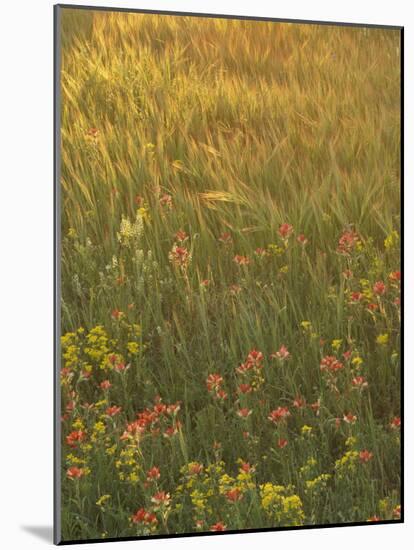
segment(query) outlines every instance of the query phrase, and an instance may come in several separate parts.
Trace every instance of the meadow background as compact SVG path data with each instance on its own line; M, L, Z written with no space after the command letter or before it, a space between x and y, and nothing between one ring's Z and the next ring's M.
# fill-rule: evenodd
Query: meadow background
M400 31L391 30L61 10L62 67L61 78L62 299L62 527L64 540L198 531L390 520L400 518L400 372L399 367L400 195Z

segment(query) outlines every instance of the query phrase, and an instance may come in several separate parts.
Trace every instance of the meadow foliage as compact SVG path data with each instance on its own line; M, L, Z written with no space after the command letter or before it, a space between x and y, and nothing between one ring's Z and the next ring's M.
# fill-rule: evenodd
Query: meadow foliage
M61 66L61 277L62 527L64 540L262 528L400 519L400 112L399 31L392 30L84 11L65 8L61 12L62 53Z

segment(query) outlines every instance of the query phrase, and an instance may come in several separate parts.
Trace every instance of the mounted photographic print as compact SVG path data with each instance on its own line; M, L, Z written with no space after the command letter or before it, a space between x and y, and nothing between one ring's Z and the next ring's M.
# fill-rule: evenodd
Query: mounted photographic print
M402 84L403 28L396 27L64 6L55 6L55 375L55 543L65 543L368 524L402 521L401 368L401 302Z

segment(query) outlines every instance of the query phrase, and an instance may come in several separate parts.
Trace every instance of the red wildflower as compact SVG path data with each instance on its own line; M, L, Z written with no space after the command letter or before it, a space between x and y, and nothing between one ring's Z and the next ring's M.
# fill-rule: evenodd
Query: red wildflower
M176 232L175 236L176 240L182 243L185 242L189 238L186 232L182 230L180 230Z
M85 432L81 430L76 430L78 431L73 431L66 437L66 441L71 447L75 447L78 443L82 442L86 437L86 433Z
M247 256L237 255L234 258L234 262L238 264L239 265L249 265L250 261L250 260Z
M249 352L249 353L247 357L247 361L257 367L260 366L263 359L263 353L254 349Z
M170 501L170 494L164 491L158 491L151 499L151 501L157 506L168 506Z
M164 437L168 437L168 438L173 436L176 435L181 427L181 422L179 422L177 421L175 425L172 426L167 428L164 432Z
M234 503L239 501L243 498L243 494L239 488L235 488L227 491L225 493L227 500Z
M376 522L381 521L380 517L375 515L373 516L368 518L367 521L370 522Z
M399 429L401 426L401 418L399 417L395 417L391 420L390 425L390 427L393 429Z
M154 524L158 521L154 513L147 512L144 508L140 508L135 514L133 514L131 518L133 523L143 523L148 525L150 524Z
M255 467L250 465L250 463L246 462L242 462L240 467L240 471L246 473L254 473L256 469L255 468Z
M227 245L232 243L233 241L233 240L230 233L226 232L223 232L218 239L222 243Z
M235 369L238 374L246 374L249 370L253 369L253 363L250 363L246 361L246 362L241 364L241 365Z
M158 467L154 466L147 472L147 480L149 481L156 480L160 478L160 471Z
M120 362L114 365L114 369L118 372L122 372L126 370L130 367L128 365L127 367L124 363Z
M337 252L342 253L340 254L348 255L352 252L359 240L357 233L351 230L348 230L343 232L343 233L339 239L338 243Z
M359 458L361 463L366 463L370 461L373 457L373 453L367 450L361 450L359 454Z
M288 442L288 440L287 439L279 438L277 442L278 447L281 449L282 449L287 446Z
M342 369L344 366L335 356L325 356L321 361L320 366L320 368L323 372L323 370L327 370L333 373L338 371Z
M172 196L168 194L163 194L160 199L159 201L161 206L169 208L172 208L173 205Z
M306 245L308 242L308 240L304 234L299 234L297 238L297 241L302 245Z
M113 407L108 407L106 410L106 414L112 417L116 415L122 410L121 407L117 406L111 406Z
M100 388L104 390L108 390L112 385L110 381L109 380L105 380L100 383Z
M244 408L242 408L237 411L237 415L242 418L246 418L250 416L252 414L252 410L246 407Z
M118 309L114 309L111 313L111 315L114 320L118 320L123 316L123 312Z
M268 414L268 419L275 423L278 423L285 420L286 419L290 416L290 412L288 408L286 407L278 407L278 408L270 412L269 416Z
M358 302L362 300L363 296L364 295L360 292L352 292L351 295L351 301L356 302Z
M210 374L207 378L206 382L207 388L209 392L214 391L218 391L221 386L223 382L223 378L221 375L217 374Z
M227 394L223 389L219 389L216 393L216 397L219 399L223 400L227 398L228 395Z
M393 518L396 519L401 519L401 505L397 505L393 510Z
M400 281L401 279L401 272L399 271L394 271L389 274L389 280L392 281Z
M267 252L265 248L262 248L260 247L255 249L255 254L260 257L263 257L267 255Z
M226 525L222 522L218 522L211 526L210 531L217 532L221 531L225 531L226 527Z
M83 370L81 372L81 377L85 379L87 379L91 377L92 376L92 372L91 371Z
M284 239L289 238L290 236L293 232L293 227L291 224L287 223L284 223L279 226L278 234Z
M271 354L270 357L273 358L278 359L282 361L289 358L291 354L290 353L285 345L281 345L280 349L276 352Z
M366 380L363 376L356 376L358 377L354 377L351 382L354 387L362 389L363 388L368 386L368 384Z
M373 292L377 295L381 296L382 295L386 292L386 286L383 281L378 281L374 283L373 288Z
M167 410L167 405L163 403L159 402L155 404L153 408L154 412L158 414L157 415L165 414Z
M193 463L191 463L189 467L189 474L192 475L196 475L200 474L203 470L203 465L199 463L195 462Z
M188 267L191 259L191 255L187 248L178 246L175 243L169 253L169 259L172 264L184 270Z
M240 384L238 387L238 388L239 393L248 394L246 393L251 393L253 390L252 386L249 384Z
M297 395L293 401L293 407L300 409L306 406L306 402L305 399Z
M177 414L181 407L181 402L177 402L177 403L167 405L166 410L167 414L175 416Z
M67 477L71 479L77 479L81 478L84 474L84 470L75 466L73 466L69 468L68 469L66 473L67 473Z
M357 418L358 417L352 414L353 413L349 413L345 415L344 416L343 418L345 422L349 424L353 424L356 422Z

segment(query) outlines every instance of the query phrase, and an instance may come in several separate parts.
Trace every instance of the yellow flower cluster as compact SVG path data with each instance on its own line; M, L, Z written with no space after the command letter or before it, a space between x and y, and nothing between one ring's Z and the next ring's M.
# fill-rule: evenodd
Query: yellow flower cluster
M333 350L338 351L340 348L343 342L343 340L341 339L333 339L331 345Z
M293 493L291 485L286 487L279 485L275 485L271 483L266 483L260 486L261 503L263 508L276 525L293 526L302 525L304 521L303 505L299 496Z
M101 421L98 421L94 424L91 436L91 442L96 443L100 438L102 436L105 434L106 428L105 424Z
M389 335L388 333L384 333L377 336L376 341L376 343L380 345L384 345L388 344L389 340Z
M117 365L125 363L124 356L115 349L123 347L130 356L136 356L145 346L140 344L140 340L142 332L140 325L135 323L130 324L125 320L120 324L121 332L121 337L117 339L110 338L106 330L102 325L98 325L93 328L84 336L84 328L79 329L75 332L69 332L62 336L61 340L62 350L63 366L71 373L78 371L88 374L92 373L94 367L104 370L112 370ZM62 383L66 383L64 379Z
M328 481L333 477L329 474L322 474L311 480L307 480L305 483L305 493L310 494L316 494L322 492L327 486Z
M132 355L137 355L139 351L139 344L136 342L128 342L127 344L127 348L128 352Z
M136 446L132 446L121 450L118 460L115 461L115 466L118 470L119 479L122 481L126 481L134 484L138 483L139 479L139 475L142 469L141 467L142 457L140 450Z
M268 252L276 256L282 255L285 251L285 249L277 245L272 243L267 246Z
M84 349L85 354L92 360L96 362L101 364L101 368L104 368L105 359L110 350L109 345L109 338L103 326L99 325L92 329L86 337L86 345Z
M357 438L353 436L351 436L347 438L345 442L345 446L349 448L354 448L357 443Z
M96 505L101 508L104 509L104 507L111 497L112 496L108 494L104 494L96 501Z
M386 238L384 241L384 246L386 249L390 249L395 248L398 246L399 242L399 235L397 231L393 230Z
M361 291L362 294L364 298L368 301L372 301L374 297L374 295L372 289L372 283L367 279L360 279Z
M84 466L86 463L86 459L83 458L75 455L72 453L68 453L66 456L66 460L69 466L74 466L72 465L80 466Z
M358 451L350 450L345 453L342 457L335 462L335 470L338 478L343 479L349 475L354 473L356 469L356 465L358 460Z
M310 435L312 432L312 427L308 425L303 425L301 428L301 434L305 436L308 435Z
M355 366L357 368L363 364L363 359L359 356L357 356L353 358L351 362L353 366Z

